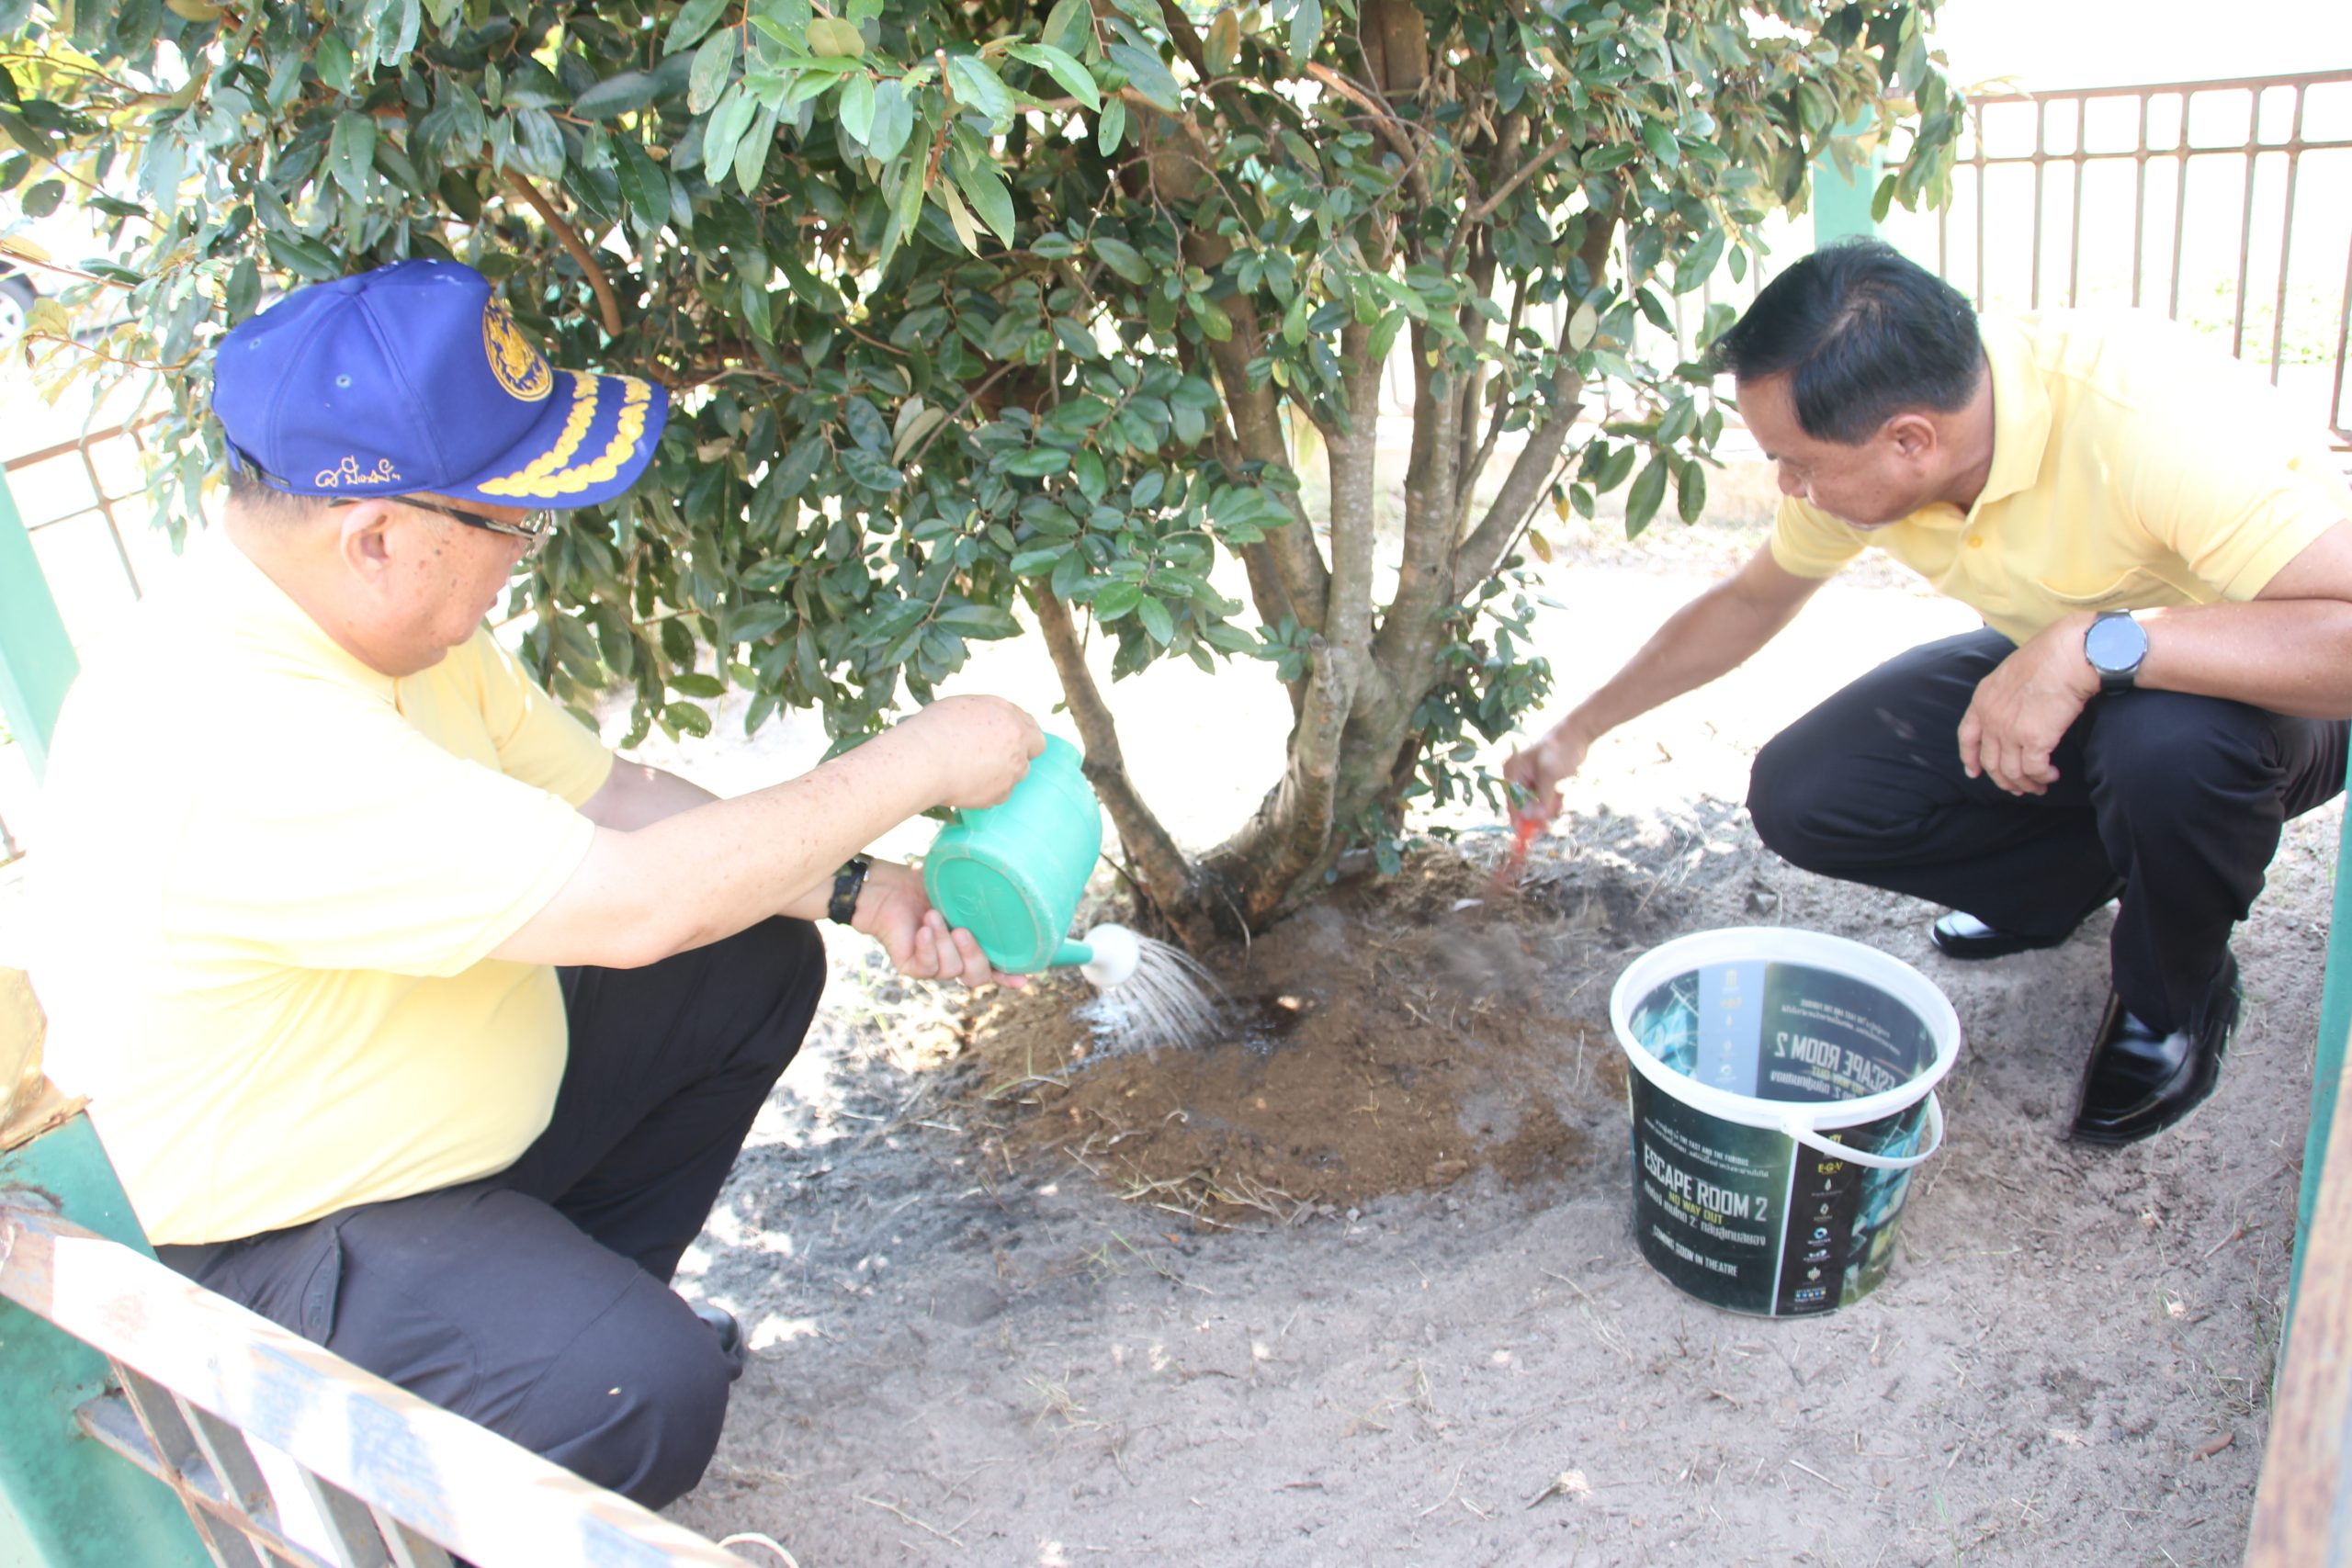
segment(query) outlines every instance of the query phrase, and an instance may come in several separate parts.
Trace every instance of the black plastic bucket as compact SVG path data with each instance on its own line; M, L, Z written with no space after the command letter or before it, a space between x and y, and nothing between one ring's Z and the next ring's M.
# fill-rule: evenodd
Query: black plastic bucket
M1611 1023L1628 1059L1636 1232L1645 1258L1673 1284L1713 1306L1766 1316L1822 1314L1861 1298L1884 1279L1910 1171L1941 1146L1944 1122L1934 1088L1951 1069L1962 1041L1956 1013L1939 990L1911 966L1856 942L1788 928L1735 928L1695 934L1658 946L1627 966L1611 993Z

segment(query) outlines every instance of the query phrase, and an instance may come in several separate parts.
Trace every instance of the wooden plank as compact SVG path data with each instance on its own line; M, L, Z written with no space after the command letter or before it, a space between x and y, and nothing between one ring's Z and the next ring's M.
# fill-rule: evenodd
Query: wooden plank
M0 1293L198 1405L290 1454L316 1473L482 1568L741 1568L745 1560L476 1426L373 1376L131 1251L39 1210L0 1203Z
M2326 1141L2326 1160L2315 1203L2310 1209L2285 1364L2274 1381L2274 1409L2255 1509L2245 1568L2309 1568L2352 1564L2352 1095L2335 1099Z

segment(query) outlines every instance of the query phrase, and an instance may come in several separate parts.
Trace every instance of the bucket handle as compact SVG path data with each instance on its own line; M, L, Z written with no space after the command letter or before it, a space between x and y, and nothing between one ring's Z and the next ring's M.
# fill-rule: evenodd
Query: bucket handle
M1888 1170L1909 1170L1927 1161L1939 1150L1944 1138L1945 1123L1937 1094L1931 1089L1927 1098L1927 1121L1930 1133L1929 1145L1922 1152L1909 1156L1889 1156L1864 1152L1828 1140L1809 1124L1792 1119L1783 1123L1781 1130L1796 1141L1815 1151L1870 1168Z

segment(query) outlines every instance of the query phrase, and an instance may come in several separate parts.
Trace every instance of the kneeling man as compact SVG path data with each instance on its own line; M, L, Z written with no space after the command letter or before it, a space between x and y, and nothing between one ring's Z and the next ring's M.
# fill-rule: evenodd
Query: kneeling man
M1599 735L1737 666L1778 633L1828 576L1875 545L1984 616L1984 627L1904 653L1848 686L1768 744L1755 761L1748 805L1763 841L1800 867L1949 905L1930 936L1952 958L1988 959L2062 942L2089 913L2120 897L2111 940L2111 994L2089 1055L2073 1134L2089 1143L2125 1144L2175 1124L2211 1092L2241 998L2228 938L2260 890L2284 821L2327 801L2343 786L2352 677L2352 494L2320 443L2297 432L2269 390L2177 325L2140 314L2062 311L1980 321L1963 296L1885 245L1866 242L1816 252L1777 276L1713 351L1783 491L1771 540L1739 570L1679 610L1624 667L1506 766L1546 816Z

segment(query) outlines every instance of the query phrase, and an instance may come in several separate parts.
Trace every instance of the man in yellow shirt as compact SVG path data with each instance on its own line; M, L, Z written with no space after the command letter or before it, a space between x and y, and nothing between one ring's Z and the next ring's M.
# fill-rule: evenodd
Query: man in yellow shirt
M46 791L52 817L35 866L51 950L35 976L51 1019L51 1074L79 1093L165 1262L350 1359L652 1506L691 1489L714 1450L741 1347L731 1318L698 1314L668 1288L767 1094L808 1028L824 976L820 916L875 936L906 974L980 983L993 976L968 932L949 932L912 871L857 855L884 829L929 807L1002 799L1044 744L1028 715L994 698L948 699L801 778L725 802L665 772L619 761L532 682L482 623L554 515L620 495L652 461L668 405L658 385L551 369L472 268L417 260L298 291L229 333L215 355L214 401L233 460L222 528L81 679L66 705Z
M1917 648L1862 677L1767 744L1754 764L1748 805L1763 841L1801 867L1950 905L1930 936L1951 957L1978 960L2054 944L2120 893L2110 947L2111 993L2086 1065L2074 1135L2120 1145L2172 1126L2211 1093L2239 1007L2229 934L2258 894L2282 824L2343 787L2352 686L2352 495L2316 442L2302 440L2243 368L2154 318L2067 312L1979 322L1963 296L1879 243L1824 249L1781 273L1715 347L1748 429L1778 469L1783 498L1768 547L1676 614L1626 665L1505 767L1547 816L1594 740L1610 728L1735 668L1783 628L1822 582L1865 547L1876 545L1984 616L1985 629Z

